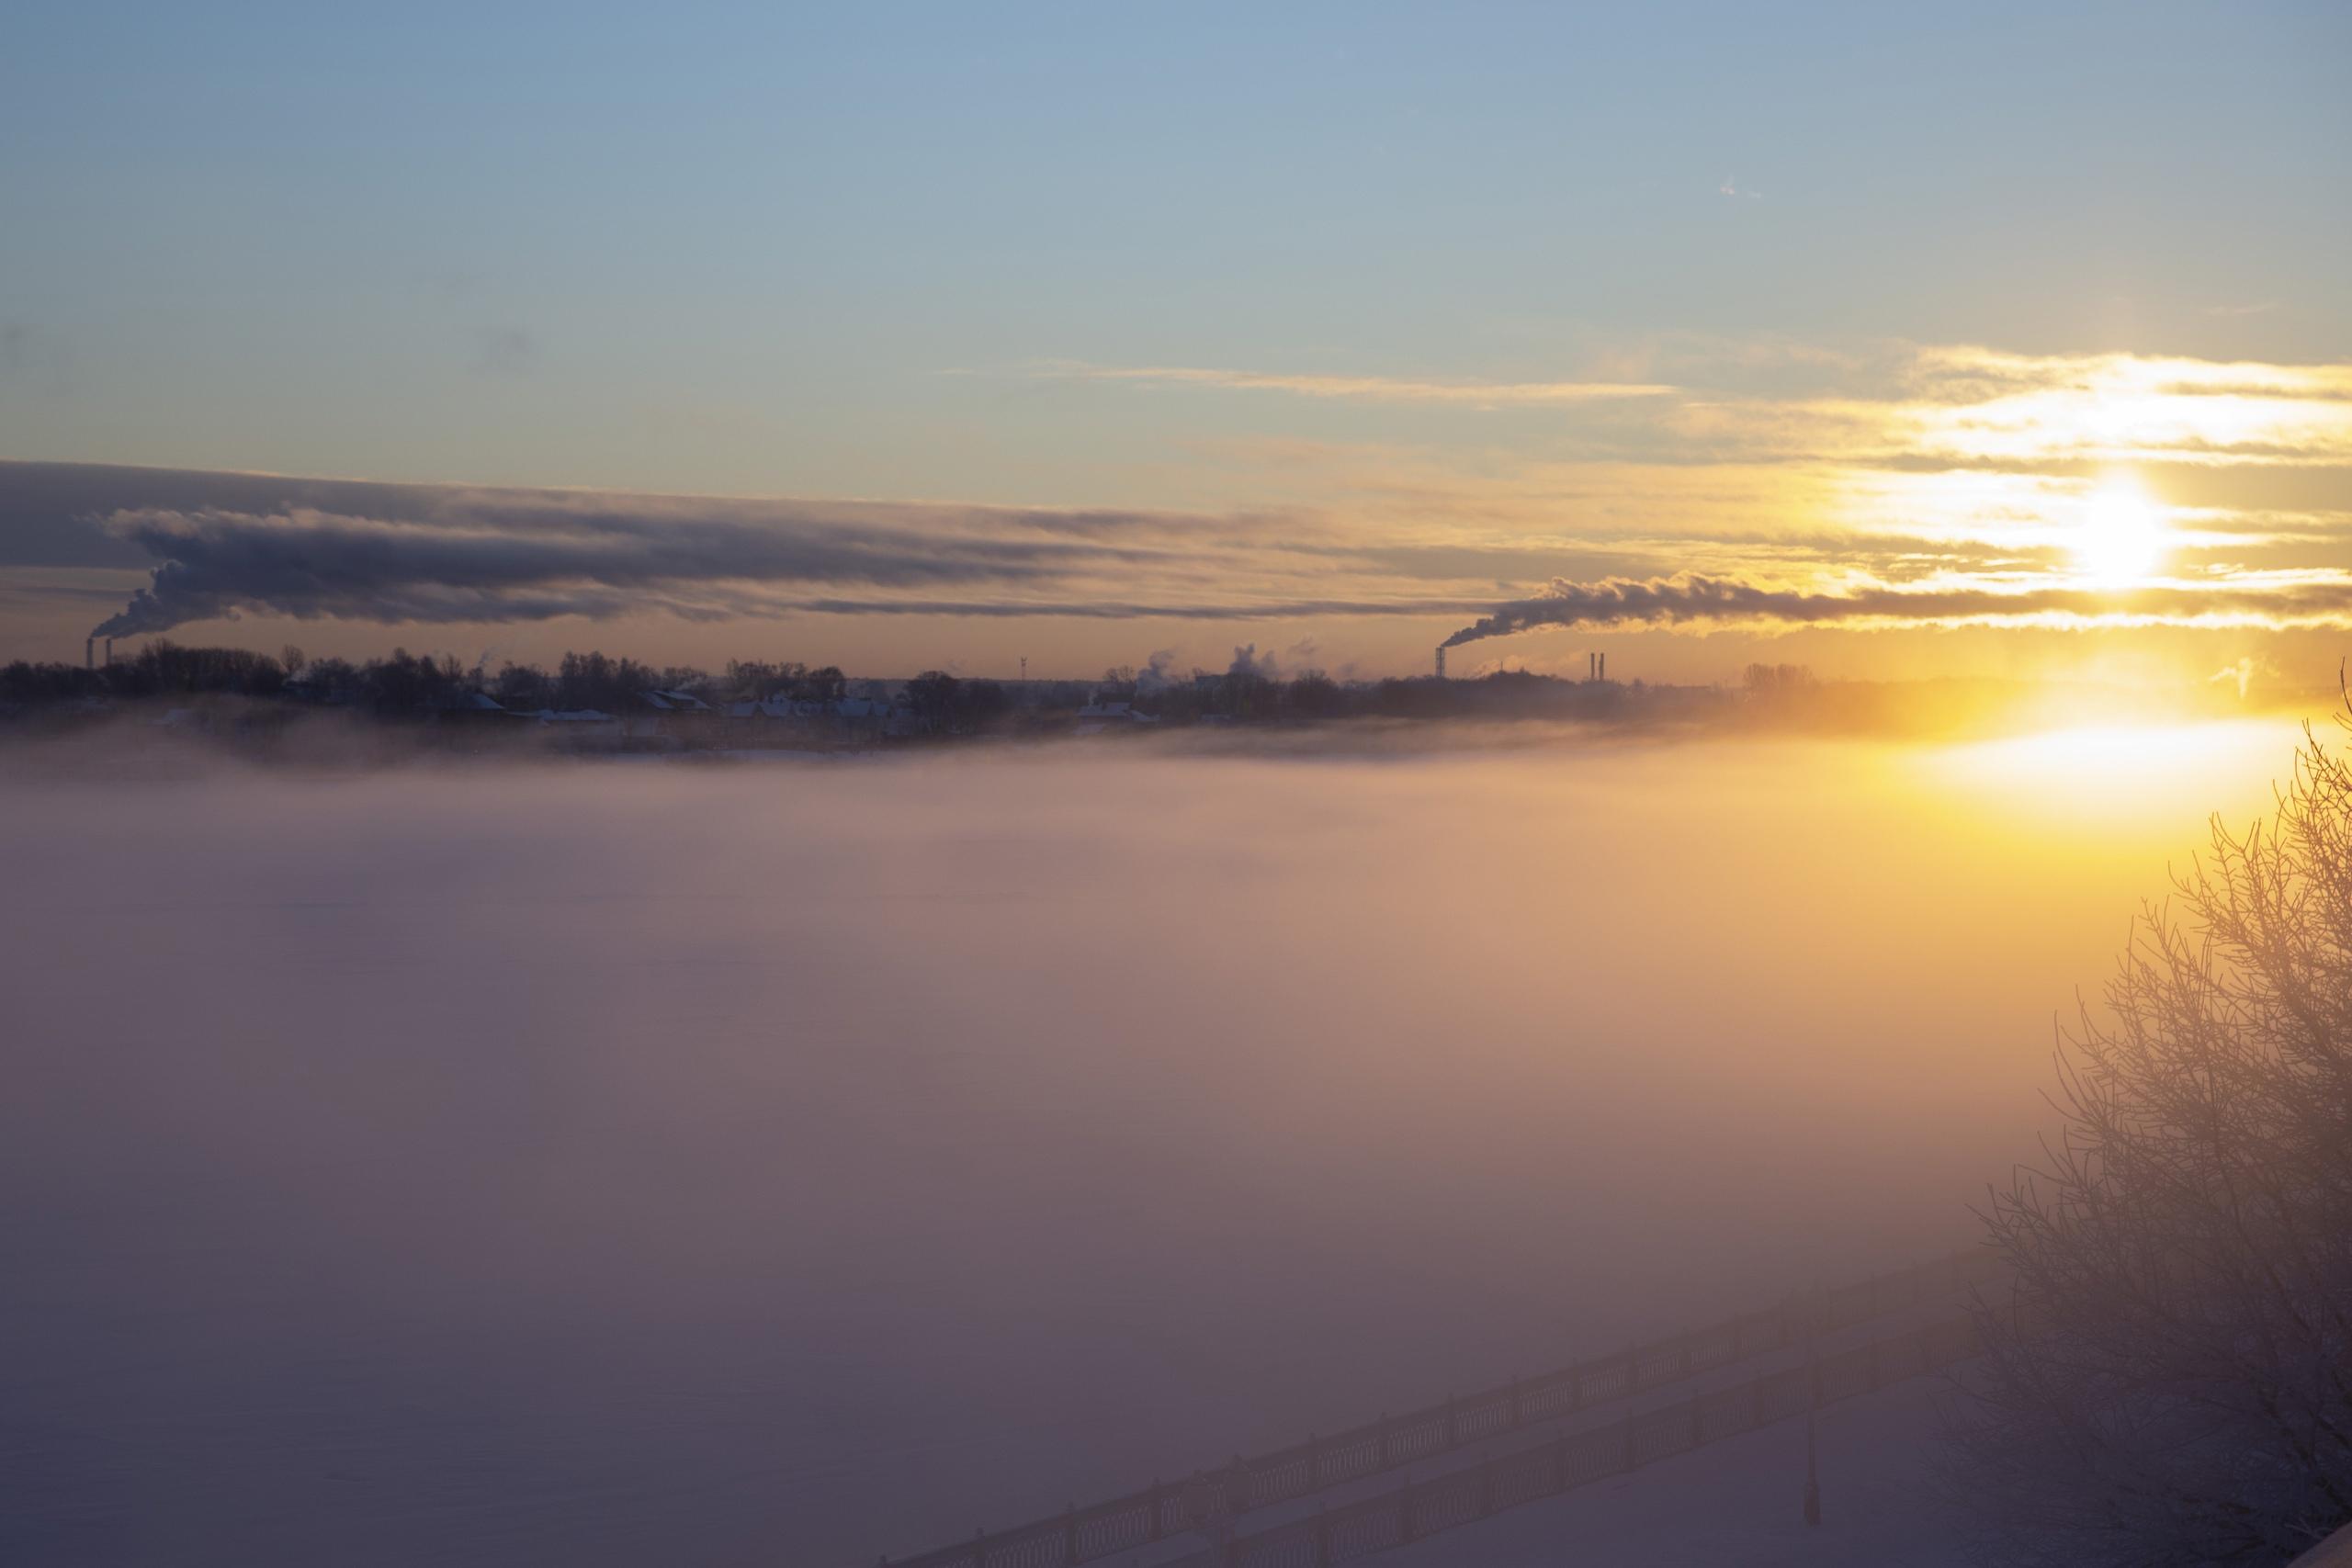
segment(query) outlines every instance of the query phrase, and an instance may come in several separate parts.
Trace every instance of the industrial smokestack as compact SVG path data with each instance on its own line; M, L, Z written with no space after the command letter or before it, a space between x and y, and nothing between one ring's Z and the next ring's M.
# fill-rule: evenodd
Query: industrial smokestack
M1598 654L1598 679L1606 682L1606 656L1605 651Z
M1435 650L1435 678L1442 681L1446 680L1446 648L1441 644Z
M85 637L85 670L94 670L96 666L95 653L96 637Z
M105 651L105 665L110 669L113 662L113 637L109 637L106 639Z

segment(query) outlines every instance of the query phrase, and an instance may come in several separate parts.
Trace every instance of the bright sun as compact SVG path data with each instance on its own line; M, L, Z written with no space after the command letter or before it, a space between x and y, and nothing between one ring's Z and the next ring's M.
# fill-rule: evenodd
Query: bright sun
M2162 509L2136 488L2109 484L2089 496L2080 525L2070 544L2082 575L2098 583L2121 586L2141 582L2150 577L2163 561L2168 533Z

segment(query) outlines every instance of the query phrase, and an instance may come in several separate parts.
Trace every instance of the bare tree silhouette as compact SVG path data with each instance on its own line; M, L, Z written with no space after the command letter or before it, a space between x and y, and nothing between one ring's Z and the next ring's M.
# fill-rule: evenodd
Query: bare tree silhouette
M2107 991L2103 1017L2086 1006L2059 1039L2055 1094L2064 1132L1983 1211L1992 1239L2017 1273L2015 1303L1980 1312L1987 1356L1953 1410L1951 1477L1992 1562L2149 1565L2281 1562L2352 1517L2352 772L2309 731L2270 819L2235 833L2216 818L2208 852L2177 880L2174 898L2145 908ZM2336 723L2352 732L2352 698Z

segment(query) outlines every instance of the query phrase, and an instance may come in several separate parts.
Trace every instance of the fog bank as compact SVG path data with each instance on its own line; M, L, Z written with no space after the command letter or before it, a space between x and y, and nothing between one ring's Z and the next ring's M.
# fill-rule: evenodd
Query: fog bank
M1966 1240L1962 1205L2031 1143L2054 1011L2102 978L2132 913L2220 807L2250 817L2292 750L2286 726L2207 725L2169 736L2078 736L1937 750L1780 743L1380 760L1259 760L991 753L908 762L428 770L334 782L230 770L169 782L0 782L0 980L9 999L0 1116L0 1558L87 1562L866 1562L1569 1358Z

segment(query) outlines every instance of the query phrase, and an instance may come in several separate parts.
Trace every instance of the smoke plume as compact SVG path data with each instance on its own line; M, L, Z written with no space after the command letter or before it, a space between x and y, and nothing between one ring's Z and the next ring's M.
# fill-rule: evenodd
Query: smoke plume
M1236 647L1227 674L1233 677L1254 677L1272 681L1279 678L1279 667L1271 649L1261 653L1253 642Z
M1853 626L2003 623L2039 619L2126 619L2180 625L2249 620L2270 625L2342 625L2352 619L2352 579L2256 586L2166 584L2124 591L2062 585L2015 591L1966 587L1922 590L1871 587L1838 594L1770 588L1730 579L1688 574L1668 578L1577 582L1557 579L1538 597L1507 604L1445 639L1445 648L1544 627L1667 626L1700 623Z

